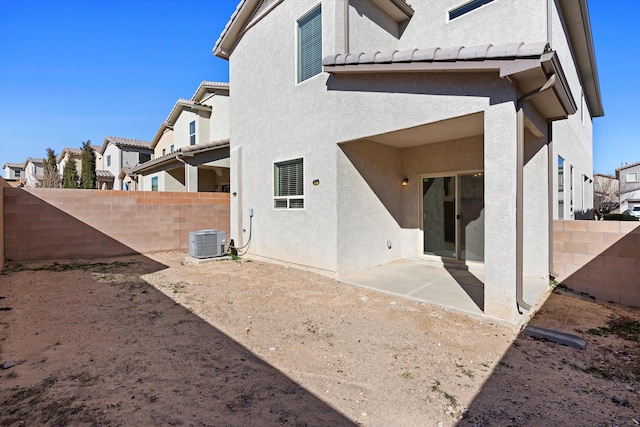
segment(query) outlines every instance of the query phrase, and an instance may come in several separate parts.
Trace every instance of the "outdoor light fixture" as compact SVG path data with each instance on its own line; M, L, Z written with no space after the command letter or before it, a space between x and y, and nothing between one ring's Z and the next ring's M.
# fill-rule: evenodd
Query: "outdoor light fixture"
M319 179L316 179L312 181L312 182L314 186L318 186L320 182Z
M409 179L408 178L404 178L402 181L402 186L408 186L409 182Z

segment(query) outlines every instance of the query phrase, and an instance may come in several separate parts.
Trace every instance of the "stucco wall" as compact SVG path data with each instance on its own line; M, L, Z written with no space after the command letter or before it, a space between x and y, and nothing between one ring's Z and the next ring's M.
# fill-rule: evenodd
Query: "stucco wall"
M586 293L598 299L636 307L640 307L640 223L627 221L554 221L554 270L559 275L557 280L573 290Z
M552 18L551 33L549 37L551 48L557 52L574 100L578 107L578 112L565 120L552 123L553 189L553 218L558 220L558 155L565 159L565 201L564 206L565 212L564 219L587 219L591 217L593 206L593 161L592 138L592 125L591 116L583 96L581 83L565 33L561 19L556 6L556 2L552 0ZM570 187L569 174L570 166L573 166L573 211L571 211L568 192ZM589 178L585 183L583 176Z
M121 163L121 159L120 150L115 144L108 144L104 151L103 155L104 169L110 171L115 177L113 185L113 190L120 190L121 181L118 179L119 173L122 167ZM110 165L108 165L108 159L110 155Z
M170 146L174 144L174 130L170 129L166 129L163 133L154 149L154 158L158 158L163 155L162 151L165 150L165 155L170 153Z
M87 258L159 251L188 249L188 232L204 229L217 229L229 232L229 195L224 193L187 193L49 189L25 189L4 188L5 240L5 258L18 261L63 258Z
M212 112L209 121L209 140L204 142L216 141L229 138L230 134L230 96L219 94L209 98L204 103L212 107Z

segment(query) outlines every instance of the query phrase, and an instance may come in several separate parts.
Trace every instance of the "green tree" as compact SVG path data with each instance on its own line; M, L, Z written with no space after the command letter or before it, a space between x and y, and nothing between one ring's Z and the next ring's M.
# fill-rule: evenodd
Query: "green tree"
M90 139L82 143L82 160L81 183L81 188L86 189L95 189L97 180L96 175L96 160L95 153L91 145Z
M63 188L70 188L77 189L78 187L79 178L75 159L68 153L68 157L63 169L62 184Z
M44 172L42 186L46 188L60 188L61 184L61 178L58 169L57 164L56 155L53 149L47 147L47 157L44 162L43 166Z

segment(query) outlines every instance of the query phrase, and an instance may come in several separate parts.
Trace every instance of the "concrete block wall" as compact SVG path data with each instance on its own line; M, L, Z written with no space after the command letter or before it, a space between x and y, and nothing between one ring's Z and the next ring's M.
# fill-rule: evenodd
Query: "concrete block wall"
M1 244L4 240L4 207L3 200L4 189L11 186L6 182L4 178L0 177L0 242ZM0 272L1 272L4 266L5 258L4 249L4 245L0 244Z
M558 281L573 290L586 293L599 300L612 302L640 308L640 222L614 221L554 221L553 240L553 258L554 270L558 275Z
M4 216L5 220L4 251L7 260L23 261L65 258L89 258L174 250L188 250L188 232L204 229L217 229L230 232L229 193L148 192L57 189L32 189L4 188Z

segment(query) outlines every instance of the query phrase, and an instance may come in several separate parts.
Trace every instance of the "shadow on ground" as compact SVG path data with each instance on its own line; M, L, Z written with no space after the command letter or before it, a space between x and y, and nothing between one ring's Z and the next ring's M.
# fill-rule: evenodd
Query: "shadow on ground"
M469 407L465 417L458 426L551 426L569 425L578 426L634 426L640 422L640 321L640 310L613 304L600 303L576 294L554 292L530 323L534 325L580 336L588 342L585 351L526 336L520 333L493 371Z
M0 425L192 425L196 426L229 425L354 425L351 421L242 346L141 279L142 274L161 270L164 266L142 256L119 258L119 263L52 264L41 266L18 266L10 264L1 278L0 289L3 305L13 309L0 314L0 360L20 362L15 367L0 371Z

